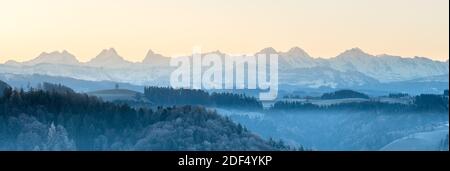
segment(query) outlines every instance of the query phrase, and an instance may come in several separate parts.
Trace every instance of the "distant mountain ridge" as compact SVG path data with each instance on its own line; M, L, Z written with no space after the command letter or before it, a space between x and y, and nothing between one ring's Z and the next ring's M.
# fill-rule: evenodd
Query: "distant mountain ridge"
M37 57L31 60L23 62L22 64L25 65L35 65L44 63L53 64L72 65L79 65L80 63L76 58L76 57L67 51L65 50L61 51L63 52L56 51L49 53L44 52L42 53ZM9 61L12 62L14 61Z
M403 58L398 56L384 55L376 56L368 54L358 48L354 48L343 53L329 60L329 67L342 71L354 70L384 82L405 80L422 77L448 74L449 70L448 60L447 62L434 61L430 59L421 57L407 58Z
M97 56L86 63L87 66L96 67L119 68L123 68L128 67L132 65L132 62L130 62L126 60L117 53L115 49L111 48L110 49L106 49L102 50L100 54L97 55Z
M160 54L158 54L151 50L148 50L148 51L145 57L142 62L142 64L152 66L168 66L170 61L170 58L168 57L166 57Z
M341 53L335 57L327 58L315 58L311 56L304 50L298 47L293 47L285 52L278 51L271 47L267 47L254 54L276 54L280 55L280 59L291 67L296 68L313 67L316 65L324 65L332 63L335 61L347 62L350 60L362 61L360 60L406 60L429 61L440 63L448 63L448 61L437 61L424 57L419 57L409 58L384 54L382 55L372 55L365 52L358 48L352 48ZM110 48L108 49L104 49L96 56L86 63L79 62L74 55L65 50L61 51L56 51L48 53L44 52L35 58L31 60L23 62L19 62L12 60L5 62L5 64L14 63L30 65L34 65L43 63L56 64L65 64L69 65L78 64L94 65L98 63L105 62L108 60L112 60L116 62L133 63L120 56L114 48ZM170 60L170 57L159 54L149 49L145 57L142 61L136 63L150 63L155 61L153 60ZM226 55L218 51L204 53L206 54L215 53L221 55Z
M280 52L270 47L263 49L255 54L279 54L279 76L281 84L296 85L301 87L316 88L322 87L339 88L403 81L433 77L449 74L449 64L448 60L443 62L421 57L405 58L397 56L385 55L371 55L358 48L352 48L332 58L316 58L312 57L304 50L298 47L294 47L286 52ZM25 74L40 74L54 76L59 76L94 81L109 81L124 82L139 85L168 85L170 73L176 68L169 66L170 58L150 50L147 53L144 59L140 62L131 62L122 57L114 48L108 48L101 51L98 55L87 62L79 62L75 56L66 51L59 52L43 53L34 59L28 61L22 62L9 61L4 64L0 64L0 73ZM204 54L216 54L225 58L225 54L219 51L212 51Z

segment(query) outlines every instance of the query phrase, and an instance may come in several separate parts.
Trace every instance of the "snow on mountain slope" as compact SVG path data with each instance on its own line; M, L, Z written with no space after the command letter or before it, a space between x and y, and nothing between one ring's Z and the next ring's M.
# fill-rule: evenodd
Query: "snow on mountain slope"
M279 58L281 67L282 66L288 66L296 68L310 68L315 67L320 65L320 61L321 60L312 58L311 56L302 49L297 47L293 47L295 48L292 48L287 52L280 53L280 58Z
M88 66L95 67L114 68L123 68L132 67L132 62L127 61L117 53L115 49L112 48L108 49L104 49L101 53L91 60L85 64Z
M382 82L386 82L408 80L423 77L448 74L449 70L448 63L430 60L430 59L420 57L410 58L404 58L396 56L385 55L375 56L368 54L357 48L352 48L354 49L348 50L334 58L330 59L328 65L330 67L340 71L357 71L369 76L377 79Z
M7 61L6 61L4 65L9 66L20 66L23 64L14 60L9 60Z
M448 75L448 61L445 62L435 61L425 58L407 58L385 55L375 56L368 54L357 48L348 50L334 58L326 59L312 57L301 48L295 47L286 52L279 52L272 48L266 48L255 54L279 54L279 66L280 84L298 85L300 87L316 88L320 87L341 88L352 86L364 86L379 82L385 83L403 81L422 78L434 77L440 75ZM35 59L22 63L10 61L0 66L0 72L6 73L25 74L42 74L54 76L61 76L96 81L105 80L125 82L142 85L142 84L168 82L170 73L174 68L169 66L170 58L156 53L150 50L142 62L135 63L127 61L118 54L114 48L104 50L94 58L88 62L84 63L79 63L74 56L66 51L61 52L43 53ZM223 59L226 54L217 51L203 54L203 55L212 53L219 54Z
M430 59L421 57L409 58L405 58L397 56L383 55L376 56L368 54L358 48L354 48L346 51L333 58L327 59L317 58L313 58L302 49L297 47L293 47L287 52L279 52L272 48L265 48L256 54L279 54L279 67L281 71L288 70L293 70L301 68L322 68L327 67L342 72L357 72L376 79L382 82L402 81L407 80L438 75L444 75L449 73L449 68L448 61L444 62L430 60Z
M376 79L369 77L363 74L356 71L344 71L346 72L339 71L326 67L314 67L312 68L304 68L292 69L285 72L279 73L279 82L285 84L295 85L300 87L315 88L325 87L336 88L342 88L360 86L379 83Z
M271 47L266 47L268 48L265 48L256 53L257 54L278 54L278 53L275 49Z
M266 54L268 58L270 54L277 54L279 57L279 66L283 66L279 69L289 69L306 68L310 68L318 66L320 66L323 61L322 59L316 59L311 57L307 52L302 49L298 47L294 47L289 50L290 51L284 52L279 52L274 49L275 48L269 47L261 50L255 54L256 56L260 54Z
M150 66L169 66L170 60L170 58L156 53L151 50L149 50L146 55L143 61L142 62L143 65Z
M78 65L80 64L76 57L65 50L61 52L59 52L57 51L49 53L44 52L42 53L37 57L31 60L23 62L22 64L25 65L32 66L30 65L45 64L52 64L71 65ZM9 64L13 64L16 65L19 63L15 63L15 61L9 61Z
M99 67L79 66L64 66L53 64L40 64L33 66L14 66L0 65L0 73L23 74L27 75L38 74L52 76L59 76L91 81L109 81L122 82L134 84L139 85L162 85L167 86L169 81L169 75L171 72L171 68L156 68L140 66L136 66L132 68L113 68L107 67L103 68Z

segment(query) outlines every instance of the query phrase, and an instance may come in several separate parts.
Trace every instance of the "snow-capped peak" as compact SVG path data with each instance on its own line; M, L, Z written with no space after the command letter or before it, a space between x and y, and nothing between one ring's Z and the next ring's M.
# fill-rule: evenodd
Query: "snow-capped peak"
M3 64L13 66L17 66L21 65L21 63L14 60L9 60L7 61Z
M288 52L284 53L286 56L303 57L302 58L306 57L307 58L311 58L311 57L307 52L302 49L298 47L295 47L291 48Z
M292 68L308 68L315 67L317 66L319 61L317 61L314 59L307 53L302 49L298 47L293 47L287 52L280 53L280 56L279 61L281 66L284 66Z
M97 59L96 58L102 59L115 58L119 59L117 58L123 59L122 57L118 55L117 51L113 48L108 48L110 49L105 49L100 52L100 54L96 56L97 57L93 59Z
M336 57L339 58L343 58L350 57L348 58L367 57L372 57L372 55L368 54L359 48L354 48L347 50Z
M258 52L257 54L277 54L278 53L275 49L271 47L266 47L268 48L265 48Z
M150 65L160 66L161 65L168 65L169 61L169 58L157 53L156 53L150 49L149 49L143 61L142 62L143 64Z
M23 63L23 64L28 65L34 65L43 63L54 64L73 65L77 65L80 63L79 62L74 55L71 54L65 50L61 51L63 52L55 51L50 53L44 52L42 53L37 57L31 60L24 62Z
M122 57L118 54L114 48L109 48L111 49L105 49L101 51L99 55L87 62L87 65L97 67L103 67L120 68L130 66L128 65L132 64L131 62L127 61Z
M151 56L155 54L156 53L152 50L150 48L147 52L146 56Z

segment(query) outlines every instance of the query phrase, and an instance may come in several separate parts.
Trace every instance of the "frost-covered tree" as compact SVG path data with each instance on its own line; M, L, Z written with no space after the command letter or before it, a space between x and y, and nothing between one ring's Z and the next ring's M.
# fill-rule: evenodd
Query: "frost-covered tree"
M50 127L48 128L47 141L44 147L45 147L44 150L55 151L64 151L75 150L75 143L71 140L68 137L68 136L67 132L63 126L59 125L55 127L54 123L51 123Z
M127 104L121 104L103 101L95 97L69 91L45 91L41 89L32 89L28 91L12 90L0 98L0 129L0 139L0 150L112 150L263 150L286 149L273 146L259 137L252 134L242 126L237 125L229 119L223 117L215 112L199 106L159 107L155 109L144 107L136 109L131 107ZM186 91L185 93L194 95L198 94L200 100L201 92ZM244 98L240 96L230 96L230 98ZM208 92L204 96L209 98ZM59 89L63 86L55 86ZM254 100L248 100L249 104Z

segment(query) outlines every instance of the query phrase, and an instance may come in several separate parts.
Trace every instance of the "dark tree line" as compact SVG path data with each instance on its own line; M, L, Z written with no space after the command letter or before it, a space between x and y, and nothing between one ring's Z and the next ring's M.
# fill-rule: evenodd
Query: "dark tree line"
M271 109L274 110L311 110L324 111L331 110L329 111L336 110L342 110L365 111L374 111L397 112L402 112L410 110L408 105L397 103L389 103L374 101L361 102L339 103L327 105L318 105L310 103L301 102L295 101L291 102L285 101L281 101L275 103Z
M427 94L423 94L421 95L415 96L412 104L392 103L376 101L353 102L345 103L339 103L328 105L318 105L307 102L291 101L281 101L277 102L273 105L272 110L319 110L323 111L330 110L345 110L368 111L373 111L396 112L439 112L448 113L449 107L449 101L448 96Z
M144 96L148 99L155 104L160 105L202 105L209 106L226 107L243 108L262 109L262 103L254 97L250 97L242 94L224 93L209 93L202 90L186 89L176 89L165 87L146 87L144 90Z
M263 140L250 132L243 126L233 123L229 118L225 118L212 111L206 109L202 107L191 106L171 107L159 107L155 109L141 108L135 109L128 106L102 101L98 98L69 91L62 93L58 91L45 91L41 89L33 89L29 91L13 90L7 87L0 99L0 150L289 150L290 148L282 144Z
M410 95L406 93L391 93L387 96L390 98L398 98L407 97Z
M72 89L66 86L59 84L54 84L46 82L41 83L43 84L38 84L37 88L46 91L60 93L74 93L76 92Z
M447 111L448 113L449 105L449 101L448 96L439 95L429 94L422 94L415 97L413 102L415 106L414 106L417 110L424 111Z
M8 88L10 88L10 86L6 83L0 80L0 96L3 96L4 91L3 93L3 91Z
M369 96L365 94L351 90L339 90L339 91L328 93L324 93L321 97L321 99L336 99L353 98L360 98L369 99Z

